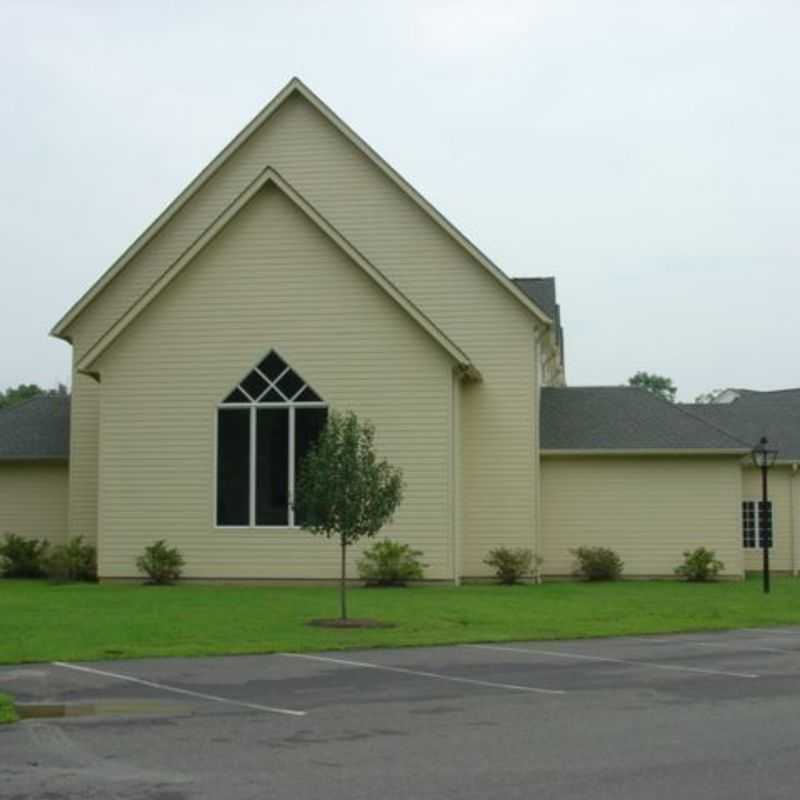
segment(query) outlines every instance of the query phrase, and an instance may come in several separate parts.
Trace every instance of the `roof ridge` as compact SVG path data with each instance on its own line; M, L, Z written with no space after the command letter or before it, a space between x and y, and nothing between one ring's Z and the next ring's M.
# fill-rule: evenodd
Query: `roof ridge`
M61 394L54 390L48 390L20 401L9 406L0 407L0 414L16 410L24 407L35 401L40 401L46 399L56 399L62 396ZM70 398L70 394L68 392L65 396L64 394L65 402L69 402Z
M687 410L682 404L674 403L670 403L663 398L659 398L664 402L668 403L676 408L679 412L684 414L710 428L711 428L724 435L733 441L752 449L753 444L746 442L728 430Z

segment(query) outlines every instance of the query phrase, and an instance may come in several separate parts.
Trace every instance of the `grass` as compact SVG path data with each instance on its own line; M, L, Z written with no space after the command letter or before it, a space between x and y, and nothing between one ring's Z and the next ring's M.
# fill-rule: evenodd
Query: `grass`
M18 717L11 697L5 694L0 693L0 725L11 723L17 721Z
M624 582L609 584L549 583L539 586L453 586L398 589L354 589L349 592L350 616L376 618L397 624L392 629L337 630L313 628L304 624L312 618L337 616L338 591L331 587L203 586L148 587L139 585L51 584L41 581L0 580L0 663L226 654L464 643L468 642L571 638L675 632L800 623L800 579L777 578L770 596L761 595L759 580L702 584L667 582Z

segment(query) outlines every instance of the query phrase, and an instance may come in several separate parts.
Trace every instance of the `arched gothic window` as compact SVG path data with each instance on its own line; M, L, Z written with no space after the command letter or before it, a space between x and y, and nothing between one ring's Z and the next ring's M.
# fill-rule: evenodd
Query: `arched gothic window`
M299 524L292 507L297 467L315 442L327 420L327 406L313 389L273 350L239 382L218 406L216 444L216 525L220 527L292 527Z

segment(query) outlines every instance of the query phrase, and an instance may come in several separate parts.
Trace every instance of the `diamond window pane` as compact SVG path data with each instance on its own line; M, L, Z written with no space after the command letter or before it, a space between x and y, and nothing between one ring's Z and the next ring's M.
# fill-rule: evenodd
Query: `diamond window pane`
M276 386L288 399L292 399L300 390L304 386L304 382L294 371L290 370L277 382Z
M280 403L285 401L282 395L273 388L271 388L260 400L259 402L264 403Z
M254 370L242 381L241 386L255 401L268 386L268 384L260 374Z
M274 381L287 366L283 359L272 350L259 364L258 368L269 380Z
M293 400L300 402L320 402L321 398L308 386Z
M251 400L237 387L224 399L223 403L247 403Z

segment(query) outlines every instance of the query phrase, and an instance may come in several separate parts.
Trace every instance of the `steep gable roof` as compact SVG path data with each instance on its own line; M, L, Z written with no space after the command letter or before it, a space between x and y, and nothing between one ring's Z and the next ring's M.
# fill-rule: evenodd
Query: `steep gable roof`
M52 328L51 335L69 340L67 330L70 325L115 276L142 250L188 201L223 165L281 106L293 93L298 93L314 107L359 150L442 228L542 323L549 325L552 321L513 281L405 180L298 78L294 77L196 177L186 188L67 312Z
M472 379L480 379L480 373L465 352L459 347L395 285L330 224L317 210L271 167L266 167L214 221L162 274L95 343L80 360L77 366L78 371L96 375L91 369L98 359L118 337L160 293L237 214L252 197L269 184L280 191L317 226L359 267L442 347L457 363L463 375Z
M64 460L69 458L70 403L69 396L60 394L38 396L17 405L0 410L0 460Z
M737 389L738 397L730 402L705 404L682 404L683 408L700 417L729 431L753 447L762 436L767 436L772 446L778 448L778 460L800 460L800 388L775 391L758 391Z
M636 387L571 387L543 388L541 399L541 449L545 451L592 453L613 452L714 452L746 453L749 449L747 443L694 415L679 405L665 401L651 393Z
M522 278L513 278L512 281L551 319L555 318L557 305L556 300L556 289L554 277L524 277Z

